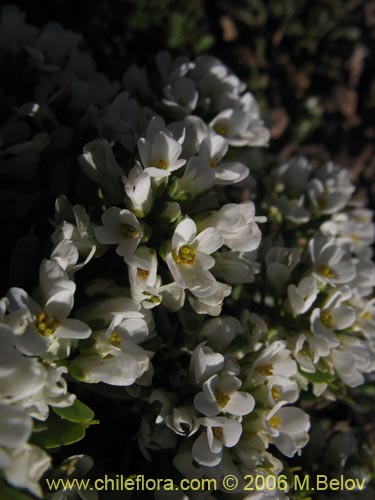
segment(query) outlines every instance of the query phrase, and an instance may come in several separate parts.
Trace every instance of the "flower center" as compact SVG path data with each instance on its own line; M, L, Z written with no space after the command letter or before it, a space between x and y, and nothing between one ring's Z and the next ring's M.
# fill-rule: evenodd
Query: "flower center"
M228 132L229 132L228 126L222 123L217 123L213 128L217 134L218 134L225 137L228 136Z
M332 329L334 325L334 318L332 314L328 311L322 311L320 315L320 318L324 326L325 326L329 329Z
M371 314L367 311L367 312L363 314L363 318L368 321L371 321L373 319Z
M47 316L43 311L37 315L35 319L34 324L38 332L45 337L48 337L54 333L59 326L61 326L61 322L56 318L52 316Z
M138 268L137 271L137 276L144 280L146 280L148 277L150 273L148 270L142 268Z
M319 265L317 268L317 272L322 275L329 279L335 278L334 277L334 272L326 265Z
M268 376L273 375L273 368L272 364L263 364L265 365L261 365L255 368L255 372L265 376Z
M278 429L280 424L282 421L282 419L276 416L272 416L274 417L270 418L269 423L270 426L275 429Z
M215 392L215 397L217 402L219 406L223 408L227 405L230 400L230 396L226 394L222 391L220 389L216 389Z
M161 169L166 170L168 169L168 165L169 166L167 161L163 159L161 159L159 160L152 163L151 162L151 166Z
M210 167L214 169L216 169L218 166L218 160L214 158L212 158L209 163Z
M222 438L223 434L223 428L218 426L216 427L212 427L212 431L215 438L219 440Z
M108 339L110 344L115 347L118 348L120 347L122 337L121 336L118 332L114 331L113 331L109 337L109 339Z
M280 397L281 395L281 391L278 387L274 386L273 388L272 386L271 393L273 398L276 402Z
M125 223L125 224L122 225L121 232L122 236L125 238L133 239L139 236L139 233L137 229L133 226Z
M188 246L182 246L180 249L178 254L173 253L173 257L176 263L179 264L194 264L196 257L196 251Z

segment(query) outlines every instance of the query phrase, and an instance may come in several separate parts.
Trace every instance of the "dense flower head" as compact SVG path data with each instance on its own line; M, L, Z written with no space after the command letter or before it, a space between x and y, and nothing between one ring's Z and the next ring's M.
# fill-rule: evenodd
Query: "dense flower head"
M3 170L16 178L31 179L48 144L60 154L75 132L59 124L55 102L61 98L80 125L77 141L87 138L76 161L84 176L81 204L72 204L64 194L57 197L50 248L47 244L34 290L13 286L0 302L0 476L12 485L42 496L39 481L52 462L46 451L74 441L61 442L61 436L46 444L46 432L68 421L80 426L79 440L94 421L89 409L71 391L71 387L89 387L125 404L118 406L126 427L124 408L137 419L136 443L147 461L167 450L176 471L188 478L222 478L227 474L280 475L284 468L281 456L293 459L309 441L310 419L302 404L305 394L325 403L345 397L348 389L362 385L375 368L375 267L371 259L375 234L372 211L351 201L355 189L346 170L330 162L317 165L302 157L292 158L280 165L265 160L263 168L253 168L247 152L268 145L269 134L254 96L240 79L216 57L205 55L192 59L159 53L152 68L126 67L120 84L97 72L92 58L80 48L81 36L52 23L40 29L29 26L14 5L2 8L0 50L4 54L21 54L40 78L33 89L33 102L18 102L2 129L0 158L5 160ZM286 499L282 492L243 495L240 484L235 493L242 499ZM91 466L84 455L73 459L87 472ZM27 120L36 128L47 119L47 130L34 134ZM213 500L213 492L184 498ZM74 410L89 414L79 422ZM48 132L56 121L56 131Z

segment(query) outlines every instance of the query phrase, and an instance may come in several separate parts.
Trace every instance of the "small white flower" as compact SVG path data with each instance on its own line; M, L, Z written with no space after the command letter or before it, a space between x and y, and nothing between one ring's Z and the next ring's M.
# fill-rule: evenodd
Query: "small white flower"
M162 101L169 109L183 115L191 113L196 108L198 100L198 93L194 81L186 77L180 77L174 79L172 82L165 86L163 90L165 97Z
M206 337L209 345L215 350L220 351L229 345L236 336L241 334L243 330L241 323L236 318L229 316L222 316L222 317L211 319L205 322L200 332L200 335Z
M53 357L59 358L68 356L70 352L71 342L76 339L88 338L92 330L82 321L68 317L73 307L74 301L75 284L68 277L65 271L55 262L48 260L43 260L40 267L40 286L42 307L36 302L23 290L19 288L11 288L8 293L8 298L10 302L10 310L21 309L27 309L29 313L28 326L23 334L16 337L16 347L26 355L38 355L50 353Z
M124 258L125 262L131 265L133 255L141 240L143 235L141 227L139 222L135 216L130 210L117 208L118 207L110 207L103 213L102 218L103 226L97 226L95 229L95 235L99 242L108 245L117 244L116 253Z
M266 418L266 422L268 430L272 443L287 457L292 457L304 447L308 441L309 437L308 431L310 427L310 423L308 415L299 408L291 407L283 407L284 402L280 402L270 411Z
M30 444L25 444L23 448L19 448L12 451L9 457L10 458L10 462L2 471L6 480L12 485L18 488L23 488L27 489L36 496L41 497L42 493L42 490L39 484L39 481L43 475L50 466L51 462L51 457L44 451L38 447Z
M195 441L192 448L192 453L194 460L200 464L212 467L217 465L221 462L223 454L223 447L231 448L236 445L240 438L242 431L242 427L238 420L224 417L216 417L212 418L200 418L198 422L206 428Z
M130 170L128 176L123 176L122 180L127 198L127 205L134 213L138 217L143 217L147 215L151 209L153 198L151 188L151 179L146 169L144 171L138 161L135 166Z
M245 146L267 146L269 139L269 134L268 129L265 128L262 121L259 117L254 118L247 111L243 110L239 107L222 110L210 123L211 128L218 134L225 138L229 145L238 147Z
M297 286L293 284L289 285L287 290L288 296L288 305L294 315L299 315L303 314L310 309L316 298L318 294L318 290L316 280L312 277L304 277Z
M253 410L255 403L254 399L248 392L238 391L242 383L238 378L229 373L225 373L221 375L214 375L207 380L203 385L203 391L197 394L194 399L194 404L197 410L209 417L218 415L221 412L236 416L240 416L249 414Z
M215 184L223 185L232 184L240 182L249 175L249 169L243 164L239 162L222 161L228 150L228 143L221 135L214 135L205 139L204 139L200 146L199 154L199 158L202 168L212 168L215 175Z
M261 216L255 216L255 206L253 202L249 201L238 204L226 204L219 210L212 213L198 224L200 228L214 227L222 236L224 244L233 250L244 252L252 251L258 248L261 240L261 232L256 222L266 222L266 218Z
M188 161L182 177L177 178L170 188L169 193L172 198L179 200L190 200L205 193L214 185L215 179L215 174L211 168L203 168L198 157L191 157Z
M309 251L314 266L315 276L321 280L333 286L340 284L340 285L348 283L355 278L355 268L349 259L346 251L341 247L334 243L332 239L325 236L318 232L309 242Z
M322 166L310 181L307 186L307 193L315 210L319 213L324 214L332 214L342 209L348 202L355 189L354 185L350 181L348 170L339 168L331 162Z
M36 394L45 385L47 377L46 370L37 359L23 356L14 346L17 337L5 326L0 325L0 343L1 347L0 358L0 393L2 398L9 404L19 402Z
M231 285L254 283L255 279L255 274L260 271L260 264L256 262L252 259L252 253L248 252L226 251L223 251L214 253L215 265L212 271L215 277L222 279Z
M138 149L142 165L147 171L150 176L157 178L168 177L170 173L182 167L187 161L183 159L179 159L182 149L181 144L173 137L171 132L162 127L160 119L154 117L149 124L146 138L141 137L138 141Z
M198 429L200 424L195 412L195 410L191 407L176 407L178 408L173 408L172 412L167 415L165 419L165 423L172 431L181 436L188 437L192 436Z
M213 375L221 371L224 365L224 356L218 352L214 352L211 348L205 345L205 343L200 343L194 350L191 356L190 369L195 383L200 384L204 382Z
M209 255L222 246L223 240L220 234L213 228L208 228L198 234L196 225L192 219L186 218L177 225L171 243L172 250L166 255L166 262L171 273L178 286L183 289L189 289L196 297L204 297L215 292L217 287L217 283L213 275L207 270L214 266L215 262L214 258Z
M189 302L191 306L197 314L207 314L211 316L219 316L221 312L223 304L225 298L231 294L232 287L228 285L220 282L216 282L216 286L214 290L211 294L201 296L191 291L191 294L188 298Z
M297 367L296 362L292 359L290 350L286 348L286 342L277 340L273 342L267 347L262 350L257 356L256 360L250 368L250 373L251 383L254 385L260 385L268 381L272 377L276 377L281 376L289 378L297 373Z

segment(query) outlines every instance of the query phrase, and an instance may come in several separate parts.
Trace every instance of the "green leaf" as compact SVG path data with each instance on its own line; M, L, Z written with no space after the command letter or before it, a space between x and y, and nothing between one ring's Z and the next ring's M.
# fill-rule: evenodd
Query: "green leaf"
M76 399L72 405L68 407L60 408L54 407L53 410L55 413L63 419L71 422L78 423L87 424L91 422L94 418L94 413L87 405Z
M33 443L43 448L47 449L56 448L60 446L68 445L76 442L82 439L85 435L85 431L86 425L65 420L51 413L51 414L47 421L48 429L33 434L32 439Z
M325 372L319 371L314 372L316 373L309 373L305 372L301 369L299 369L299 373L304 376L307 380L313 383L328 383L334 380L335 379L334 375Z
M30 496L14 488L8 486L2 481L0 481L0 498L5 500L32 500L33 497Z

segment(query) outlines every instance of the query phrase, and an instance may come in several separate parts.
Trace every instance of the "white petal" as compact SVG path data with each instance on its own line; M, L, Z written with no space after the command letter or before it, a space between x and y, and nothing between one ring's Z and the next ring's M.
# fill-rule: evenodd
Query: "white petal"
M83 339L88 338L91 334L91 330L88 325L83 322L76 319L71 319L69 318L64 320L62 324L56 331L56 336L60 338L73 339Z

